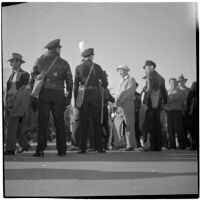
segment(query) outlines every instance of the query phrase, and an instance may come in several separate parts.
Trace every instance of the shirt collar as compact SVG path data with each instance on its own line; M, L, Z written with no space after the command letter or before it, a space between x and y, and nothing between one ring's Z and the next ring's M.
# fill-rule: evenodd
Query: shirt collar
M20 70L21 72L21 67L20 69L14 70L13 69L13 73L15 73L15 74L19 72Z
M120 84L121 84L128 79L130 75L129 74L125 76L126 77L121 78Z
M123 81L128 79L129 78L129 74L126 75L126 76L122 78Z

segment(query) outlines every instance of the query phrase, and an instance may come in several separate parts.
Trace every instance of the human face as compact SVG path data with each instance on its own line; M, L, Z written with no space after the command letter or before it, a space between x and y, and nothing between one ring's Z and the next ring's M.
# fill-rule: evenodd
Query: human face
M183 79L182 79L178 82L179 86L185 86L186 81Z
M152 65L149 65L145 66L145 70L144 68L145 72L146 75L153 71L154 69Z
M20 69L21 65L21 61L16 59L14 59L10 61L10 64L12 68L12 70L16 70L15 71Z
M56 51L59 53L61 52L61 47L57 47Z
M119 69L120 76L123 78L127 75L128 75L128 71L127 70Z
M176 89L178 84L177 81L178 80L172 79L169 81L170 88L174 90L175 89Z

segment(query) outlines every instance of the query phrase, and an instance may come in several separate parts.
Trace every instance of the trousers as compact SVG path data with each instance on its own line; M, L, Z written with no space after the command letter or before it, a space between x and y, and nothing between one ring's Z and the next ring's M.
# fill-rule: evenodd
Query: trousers
M144 127L144 132L146 133L150 133L150 139L151 147L149 147L153 150L161 150L162 148L162 133L161 128L160 113L160 109L150 108L147 109L145 118Z
M186 144L185 135L184 136L183 126L182 115L182 111L180 110L174 110L170 111L167 111L167 118L168 130L170 147L176 147L175 137L175 133L177 133L177 137L180 149L181 148L185 148Z
M126 144L127 148L133 147L137 147L137 143L135 133L135 112L134 103L131 98L130 100L127 100L126 103L122 105L122 110L124 118L126 125L125 136L126 140Z
M65 106L64 101L63 92L62 92L58 90L48 89L44 89L44 90L40 92L40 97L38 101L38 142L36 151L43 151L46 147L47 134L47 130L49 119L50 112L52 112L52 114L55 126L56 132L56 145L58 153L65 153L67 149L66 142L65 126L64 117Z
M87 148L87 141L89 129L89 116L92 119L94 127L94 144L95 150L99 151L103 149L102 135L101 131L100 112L100 102L98 101L91 101L88 99L86 99L83 103L80 109L80 126L81 130L80 139L80 149L82 150L86 150Z
M23 132L22 131L22 124L21 122L22 118L20 117L10 117L8 120L7 138L6 139L6 150L9 151L15 151L16 147L16 140L19 144L21 148L29 146L29 144Z

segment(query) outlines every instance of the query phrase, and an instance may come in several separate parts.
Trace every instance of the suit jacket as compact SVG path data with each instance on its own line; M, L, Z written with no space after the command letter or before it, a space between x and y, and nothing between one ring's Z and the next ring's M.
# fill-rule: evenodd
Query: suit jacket
M74 97L75 103L77 98L79 85L84 85L88 76L93 63L91 60L86 60L86 61L76 67L75 71L74 90ZM91 73L90 77L88 81L87 86L92 86L98 88L99 86L99 81L103 82L102 83L102 85L105 89L108 85L107 78L100 65L94 63L93 69ZM96 99L100 97L97 96L97 90L92 92L88 91L85 94L85 98L89 99L91 96L91 101Z
M116 102L118 104L119 101L122 105L123 104L128 100L133 100L135 95L136 85L135 79L129 75L128 75L122 79L119 90Z
M20 87L25 86L27 85L29 81L29 77L30 77L28 72L24 71L25 70L20 69L17 75L16 84L16 89L18 90ZM15 73L12 73L9 78L7 82L7 93L8 91L11 87L12 85L12 81L14 74Z

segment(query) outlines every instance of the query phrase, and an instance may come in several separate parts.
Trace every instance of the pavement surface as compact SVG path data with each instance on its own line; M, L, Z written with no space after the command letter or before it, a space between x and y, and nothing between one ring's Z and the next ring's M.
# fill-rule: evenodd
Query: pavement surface
M168 195L178 197L181 195L191 195L197 197L199 193L198 186L198 155L197 151L181 150L164 150L161 152L134 152L108 151L104 154L100 154L95 152L89 152L86 154L78 154L74 151L68 151L66 157L59 157L54 147L50 145L43 158L33 157L34 149L28 152L22 154L18 154L14 156L4 156L4 196L7 197L89 197L122 197L132 197L136 198L141 196L148 197L159 195L159 197L167 197Z

